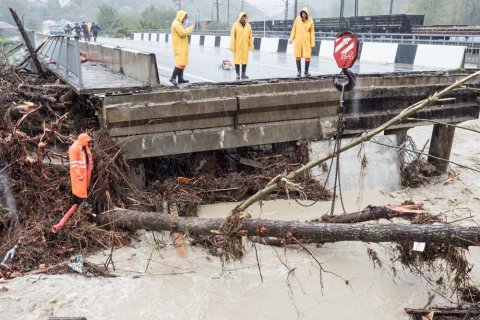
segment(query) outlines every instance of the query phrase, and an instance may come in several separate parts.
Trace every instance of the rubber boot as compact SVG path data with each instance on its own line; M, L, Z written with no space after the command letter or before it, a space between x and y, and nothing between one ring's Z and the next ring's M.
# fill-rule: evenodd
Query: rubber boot
M178 75L178 82L179 84L188 83L189 81L190 80L185 80L183 76L184 74L184 69L180 69Z
M296 60L297 70L297 77L301 77L301 60Z
M312 75L309 73L309 69L310 61L305 61L305 77L309 77Z
M240 66L239 64L235 64L236 78L236 80L240 80Z
M169 81L175 86L179 85L178 84L176 80L178 73L179 75L180 68L179 70L176 66L173 71L171 79Z
M246 71L247 65L245 64L243 65L242 66L242 74L241 78L244 79L248 79L250 78L246 75Z

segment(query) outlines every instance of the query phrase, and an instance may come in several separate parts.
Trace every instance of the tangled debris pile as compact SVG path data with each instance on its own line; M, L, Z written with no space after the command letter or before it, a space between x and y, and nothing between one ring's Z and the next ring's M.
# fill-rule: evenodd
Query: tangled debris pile
M2 244L0 251L2 257L9 250L17 244L16 255L7 267L1 270L5 277L32 271L43 265L53 266L74 254L87 254L96 250L126 243L129 238L127 233L101 229L81 211L72 218L69 232L55 235L50 232L51 226L57 222L70 205L70 185L66 151L79 132L98 128L98 121L95 116L95 102L77 97L65 86L60 84L52 77L42 80L36 76L23 71L19 75L10 65L1 65L0 96L0 157L1 161L0 176L2 191L0 195L0 240ZM106 197L105 193L101 196L105 183L111 190L113 185L124 186L121 177L111 176L101 177L103 184L93 188L92 195L99 200ZM101 168L113 158L107 152L96 152L97 172L105 172ZM99 139L98 149L116 151L111 141ZM47 272L52 272L56 269L49 268ZM113 197L114 201L119 202L119 198Z
M188 161L188 156L177 157L177 161L187 162L181 166L188 168L183 172L190 178L180 177L168 178L163 181L156 180L148 186L149 190L164 195L164 199L177 206L180 216L197 216L198 205L219 202L235 202L244 200L259 191L273 178L286 172L299 167L307 162L303 144L290 148L287 152L279 153L269 149L265 150L255 150L251 148L239 149L238 154L232 155L225 151L216 152L216 166L212 171L205 174L196 175L188 169L191 165ZM329 200L332 194L310 176L306 175L296 180L302 191L281 189L271 195L266 199L276 199L299 198L318 200ZM159 162L168 161L164 159Z
M42 79L24 70L17 71L9 65L1 64L0 69L2 76L0 83L0 157L1 161L0 226L0 257L16 245L18 249L8 268L0 270L5 277L45 269L50 273L71 270L62 262L73 255L93 253L98 250L123 245L129 241L131 233L95 225L95 219L80 208L68 222L68 231L55 235L50 232L51 226L57 223L71 205L70 186L67 150L79 133L88 131L95 142L93 150L95 168L89 198L98 214L115 207L139 210L162 211L162 202L166 200L184 216L196 216L198 204L219 201L239 201L260 190L268 180L288 169L297 167L306 161L296 148L286 156L270 151L247 151L241 156L253 158L261 167L243 166L244 170L234 171L232 166L222 166L213 174L173 178L155 181L148 186L147 191L137 189L131 182L128 174L130 169L121 152L121 146L110 139L108 135L99 129L97 114L101 103L93 97L88 98L76 95L52 76ZM303 196L313 199L326 199L330 194L307 176L301 182L306 190ZM283 191L271 196L284 198L300 196L294 192L287 193ZM219 152L220 163L229 163L223 158L232 156ZM238 158L236 170L241 162Z

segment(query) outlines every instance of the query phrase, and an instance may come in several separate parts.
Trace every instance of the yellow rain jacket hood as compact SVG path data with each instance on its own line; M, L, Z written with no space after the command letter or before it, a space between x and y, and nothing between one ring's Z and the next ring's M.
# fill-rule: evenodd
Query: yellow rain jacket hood
M311 58L311 50L315 45L315 38L314 23L309 14L309 8L303 8L301 12L303 11L307 13L307 18L304 22L299 14L296 18L292 29L290 37L289 42L294 42L294 49L293 53L296 58Z
M93 139L87 134L83 133L78 136L77 140L73 143L68 152L70 165L70 175L72 187L72 193L79 198L84 199L88 197L88 188L91 180L93 169L93 157L87 143Z
M186 11L180 10L176 13L176 17L172 23L171 32L175 64L178 67L185 67L188 63L188 36L192 33L194 29L193 25L187 28L185 28L182 22L187 15Z
M239 16L237 20L233 25L231 31L230 48L233 52L234 56L234 64L248 64L248 52L254 50L254 43L251 25L248 22L248 15L244 12L240 12ZM244 27L240 22L240 19L244 16L247 16L247 21Z

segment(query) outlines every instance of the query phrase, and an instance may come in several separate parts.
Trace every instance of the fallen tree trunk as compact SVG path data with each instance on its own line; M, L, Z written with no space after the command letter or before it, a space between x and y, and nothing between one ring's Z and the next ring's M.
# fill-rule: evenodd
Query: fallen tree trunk
M403 205L401 206L369 206L363 210L359 212L352 213L335 216L330 216L326 215L322 217L322 222L333 223L356 223L369 221L383 219L391 219L397 217L412 217L419 214L425 214L428 212L426 210L422 210L419 205Z
M291 222L255 219L245 219L239 232L244 235L253 236L288 238L292 237L308 239L312 242L320 243L346 241L381 242L397 242L412 241L449 244L464 247L480 245L480 227L467 227L448 225L425 225L391 224L386 225L376 224L344 224L289 221ZM142 229L149 231L170 231L188 233L192 235L214 235L219 234L225 219L216 219L176 217L155 212L144 212L121 209L116 209L105 213L97 218L100 225L109 225L114 223L116 227L132 231Z
M443 308L423 309L419 309L405 308L405 313L412 315L429 316L427 315L436 316L443 316L456 317L464 319L470 319L469 315L470 316L476 316L480 315L480 310L474 309L463 309Z
M34 101L39 101L43 102L56 103L57 101L54 97L44 94L36 94L19 90L18 93L25 98L30 99Z
M17 25L18 29L20 32L29 52L36 69L40 76L43 78L45 77L45 74L37 57L36 53L24 28L22 23L15 10L11 7L9 7L9 9L14 20Z

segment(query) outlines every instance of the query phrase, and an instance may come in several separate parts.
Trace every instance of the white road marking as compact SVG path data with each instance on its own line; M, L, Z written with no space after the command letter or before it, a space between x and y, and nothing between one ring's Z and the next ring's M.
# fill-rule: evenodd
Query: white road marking
M216 81L215 81L201 77L193 75L189 73L185 73L185 75L191 77L199 79L203 81L214 83L218 82ZM170 69L158 66L156 67L159 69L160 69L168 71L173 71L170 67Z

